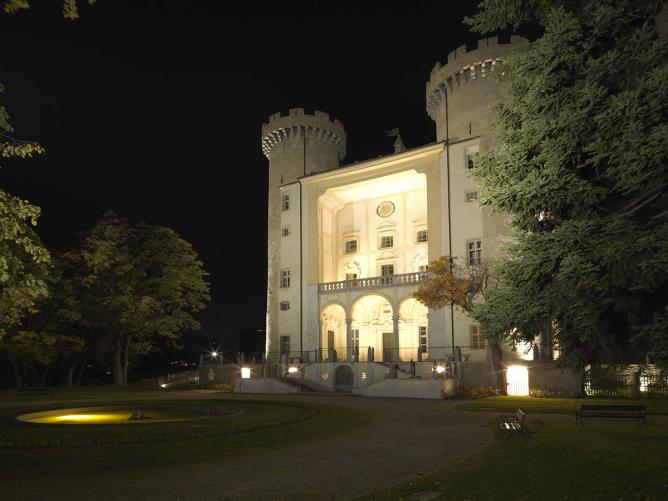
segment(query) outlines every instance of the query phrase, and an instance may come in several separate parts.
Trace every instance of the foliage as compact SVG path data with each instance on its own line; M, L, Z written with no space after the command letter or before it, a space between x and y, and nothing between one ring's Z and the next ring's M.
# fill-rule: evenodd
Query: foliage
M489 266L485 263L473 266L460 266L455 263L455 259L448 256L443 256L429 264L430 278L426 283L422 284L414 294L415 298L430 308L437 309L452 304L469 313L473 311L476 301L485 296L490 284Z
M461 388L456 391L452 398L457 399L474 400L494 396L498 396L501 394L499 389L495 387L489 387L481 385L475 387L465 388Z
M82 290L80 299L81 319L84 326L106 336L106 341L111 344L115 357L114 368L115 382L120 385L127 385L127 371L131 356L148 352L160 341L175 344L183 331L199 329L199 324L191 314L201 311L209 300L209 289L203 265L190 245L169 228L141 224L132 225L109 210L86 235L80 247L66 254L65 259L75 282Z
M12 14L22 10L30 8L30 0L4 0L2 5L4 12ZM62 0L63 17L72 20L79 18L78 4L81 3L77 0ZM86 0L84 1L90 5L96 3L96 0Z
M578 367L599 361L613 363L644 359L646 353L657 361L668 361L668 170L666 164L668 145L668 44L655 33L654 17L661 2L649 0L586 0L578 3L546 0L521 0L514 2L485 0L478 14L467 20L477 32L516 27L529 21L539 24L544 34L528 47L507 58L503 69L511 100L498 106L494 127L498 146L481 155L474 174L481 191L480 202L510 214L517 239L509 248L509 259L498 267L499 287L489 293L486 303L475 306L474 317L487 326L487 335L531 342L552 323L566 364Z
M11 328L19 324L22 318L27 312L34 311L35 302L47 295L46 280L50 258L48 251L43 247L39 238L31 227L35 225L40 213L39 207L31 206L28 202L12 196L0 189L0 339Z
M217 383L219 384L214 384L210 386L211 389L225 393L233 393L234 391L234 385L230 383Z

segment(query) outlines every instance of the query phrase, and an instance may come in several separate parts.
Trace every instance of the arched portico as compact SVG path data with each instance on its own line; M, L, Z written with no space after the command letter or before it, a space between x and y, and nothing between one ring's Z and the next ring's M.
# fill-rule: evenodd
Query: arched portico
M321 316L321 338L320 343L322 359L332 361L335 359L340 359L345 358L348 350L347 335L346 313L342 305L332 303L322 309ZM336 349L336 354L332 351Z
M390 302L385 296L378 294L366 294L356 300L352 307L351 337L353 346L359 347L359 361L365 361L369 360L369 352L373 350L373 361L387 361L396 359L399 345L398 338L398 319Z
M428 309L425 305L414 298L405 299L400 305L399 310L399 356L402 361L414 360L418 360L418 349L422 347L421 359L424 360L428 357L427 349L428 351Z

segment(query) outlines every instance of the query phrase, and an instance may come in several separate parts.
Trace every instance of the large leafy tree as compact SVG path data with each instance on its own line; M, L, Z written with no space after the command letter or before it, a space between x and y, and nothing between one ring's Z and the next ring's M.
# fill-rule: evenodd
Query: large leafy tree
M0 339L11 328L18 325L24 315L35 307L35 302L47 294L45 279L50 258L33 229L40 214L40 209L26 201L11 195L0 189ZM14 130L10 122L10 117L4 105L0 103L0 158L25 158L44 152L42 146L35 142L16 139L13 135ZM29 8L30 4L29 0L3 0L0 4L5 13L10 13ZM77 0L63 0L63 15L72 20L78 17ZM4 94L4 88L0 82L0 95ZM95 0L87 0L92 4Z
M161 343L176 343L183 332L198 329L199 325L192 315L204 308L209 299L209 286L205 279L207 274L191 245L168 228L144 224L132 225L109 210L86 235L80 247L65 256L81 288L80 299L81 322L86 328L106 337L114 355L114 380L117 385L127 386L127 374L132 355L143 353Z
M413 295L417 299L431 309L439 309L451 305L470 315L474 312L477 305L484 301L495 286L495 280L490 270L490 264L484 261L477 265L459 265L454 257L443 256L429 264L430 279L421 285ZM496 384L499 389L504 389L503 368L501 364L502 356L502 349L497 337L489 337L488 342L492 355L492 361L496 374ZM483 330L487 330L483 323Z
M483 0L478 14L467 20L474 30L482 33L535 23L543 34L527 48L508 58L503 69L510 96L507 103L498 105L494 126L498 146L482 155L474 174L482 193L481 202L510 214L517 241L509 248L509 259L498 268L499 287L490 293L487 302L476 307L473 315L487 326L487 335L529 342L553 327L565 361L577 368L589 363L643 361L647 355L654 361L668 361L668 44L656 34L655 17L662 2L650 0L591 0L569 1L543 0Z

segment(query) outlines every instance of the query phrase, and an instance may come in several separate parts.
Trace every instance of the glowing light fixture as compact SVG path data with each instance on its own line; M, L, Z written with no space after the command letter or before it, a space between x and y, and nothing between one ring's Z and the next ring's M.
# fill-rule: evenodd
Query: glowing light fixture
M213 351L211 354L212 357L215 358L219 355L218 354L217 351Z
M512 366L507 368L507 394L510 396L529 396L528 372L527 368L524 366Z
M290 367L287 372L293 374L298 372L300 370L296 367Z
M441 374L446 371L446 368L444 366L440 365L439 364L436 368L436 372L439 374Z
M159 386L162 388L166 388L167 386L167 384L165 383L163 383Z
M243 367L241 370L241 375L242 379L246 379L251 378L251 371L249 367Z

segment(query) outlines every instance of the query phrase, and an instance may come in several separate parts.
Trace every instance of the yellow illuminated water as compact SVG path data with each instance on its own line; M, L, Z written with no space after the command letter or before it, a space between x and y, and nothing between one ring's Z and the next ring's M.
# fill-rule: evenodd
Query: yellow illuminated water
M21 422L44 424L60 424L64 425L73 424L79 425L84 424L141 424L185 420L194 418L187 415L154 410L143 411L143 419L131 419L134 413L142 409L98 408L86 408L84 409L64 409L36 412L19 415L15 418Z

